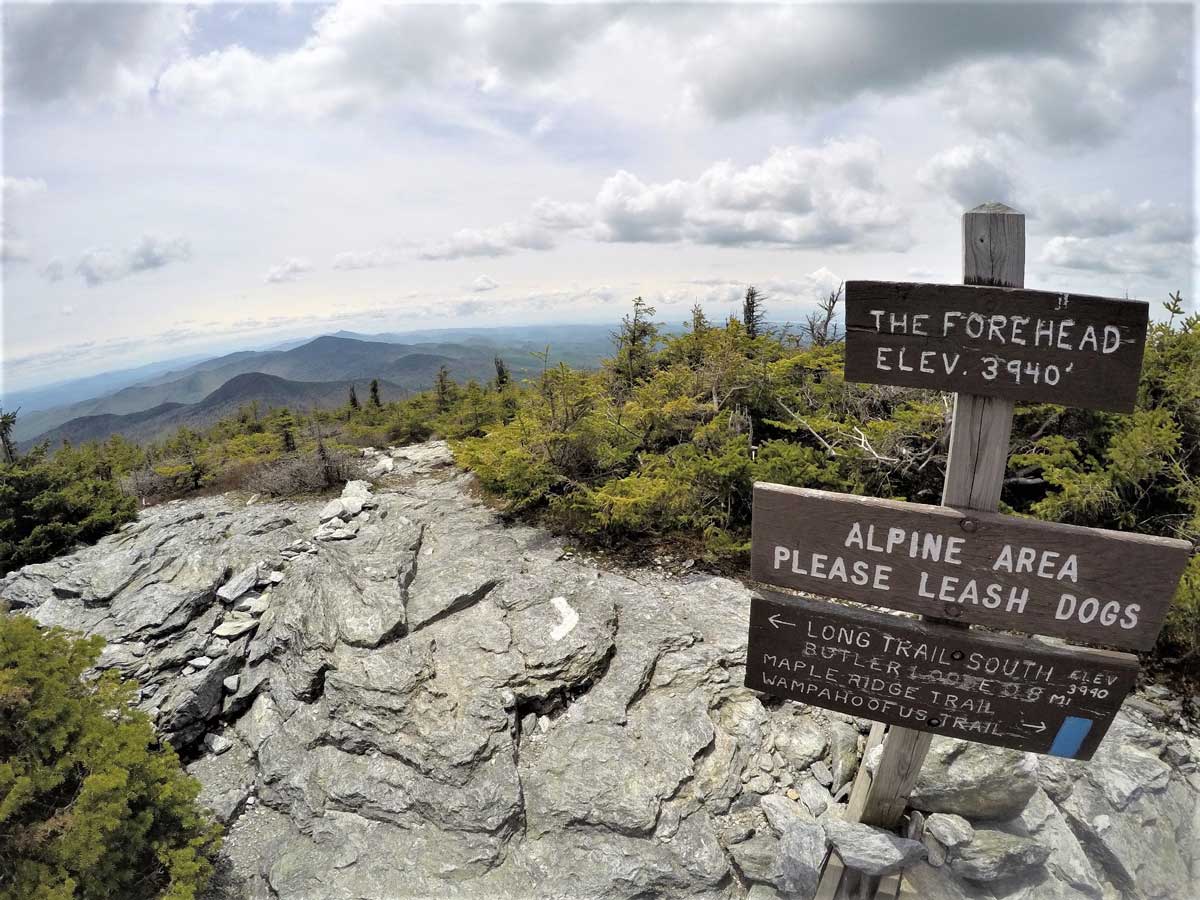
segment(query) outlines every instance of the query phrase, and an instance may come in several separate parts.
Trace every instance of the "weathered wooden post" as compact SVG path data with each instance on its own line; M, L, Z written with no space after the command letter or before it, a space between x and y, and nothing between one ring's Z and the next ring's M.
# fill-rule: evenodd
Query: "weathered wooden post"
M846 284L846 380L949 391L956 393L942 505L933 506L759 483L755 488L750 577L766 584L913 613L918 619L765 591L751 598L746 685L757 691L874 720L865 755L880 751L872 771L860 766L846 813L848 818L887 828L900 820L934 734L1079 760L1090 760L1138 675L1135 655L1037 641L969 626L1055 636L1121 648L1148 649L1156 639L1191 549L1184 541L1045 522L997 513L1006 465L1014 404L1018 399L1130 413L1134 408L1149 317L1147 303L1024 289L1024 216L1000 204L985 204L963 217L964 286L852 280ZM839 898L872 897L875 881L847 871L836 890ZM837 873L828 867L817 897L828 900Z
M957 393L955 398L942 500L944 506L994 511L998 508L1006 468L1014 404L1009 398ZM888 729L884 738L882 725L875 724L871 738L883 741L883 750L873 775L861 766L850 797L847 818L889 829L899 823L931 743L932 734L899 727ZM1020 288L1024 286L1025 242L1025 216L1001 203L986 203L962 214L963 284Z

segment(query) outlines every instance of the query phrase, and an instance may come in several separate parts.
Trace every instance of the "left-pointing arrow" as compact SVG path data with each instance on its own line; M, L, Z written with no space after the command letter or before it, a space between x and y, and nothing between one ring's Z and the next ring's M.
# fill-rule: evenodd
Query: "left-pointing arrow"
M780 619L779 614L771 614L769 618L770 623L777 629L782 625L794 627L796 623Z

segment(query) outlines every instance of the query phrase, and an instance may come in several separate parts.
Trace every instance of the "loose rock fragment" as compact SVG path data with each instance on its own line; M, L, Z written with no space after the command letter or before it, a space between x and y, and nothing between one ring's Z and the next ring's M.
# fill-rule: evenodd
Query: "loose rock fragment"
M226 601L233 601L237 599L243 594L252 589L258 584L260 575L258 563L242 570L217 590L217 596Z
M922 844L864 824L827 818L822 821L826 836L846 866L872 876L881 876L896 872L925 859L926 849Z

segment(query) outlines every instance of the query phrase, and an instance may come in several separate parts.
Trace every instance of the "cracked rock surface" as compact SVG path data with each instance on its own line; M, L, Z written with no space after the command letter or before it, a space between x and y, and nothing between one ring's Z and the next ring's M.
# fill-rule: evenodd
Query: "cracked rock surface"
M140 680L140 702L204 786L201 798L228 827L219 896L257 898L543 897L576 898L806 896L814 886L817 862L845 807L832 797L857 768L869 723L793 703L775 704L743 687L749 591L737 582L705 575L611 570L573 555L541 529L505 525L476 499L471 477L453 469L444 443L363 453L378 483L350 482L340 498L272 503L217 497L164 504L93 547L0 580L0 599L41 622L103 635L109 642L99 664ZM1077 763L937 739L913 801L930 816L963 816L962 839L906 870L917 896L1003 900L1184 898L1200 878L1200 742L1152 722L1153 698L1140 698L1137 707L1122 713L1092 763Z

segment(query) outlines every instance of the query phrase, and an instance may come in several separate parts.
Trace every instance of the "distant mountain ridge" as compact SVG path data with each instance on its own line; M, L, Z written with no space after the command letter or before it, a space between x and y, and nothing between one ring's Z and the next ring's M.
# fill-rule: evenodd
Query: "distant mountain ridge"
M262 410L285 406L297 411L340 406L346 404L351 384L364 402L368 397L370 381L365 379L330 382L303 382L284 379L274 375L255 372L236 375L197 403L164 403L147 410L122 415L104 414L77 417L22 443L26 447L46 441L54 448L66 440L73 444L103 439L117 433L135 441L149 441L180 427L203 428L236 413L241 407L257 402ZM381 400L385 403L400 399L407 393L406 389L389 381L379 380Z
M609 350L608 330L593 326L549 326L536 328L462 329L426 335L452 334L461 340L429 340L407 343L391 340L401 334L361 335L349 332L320 336L288 349L238 351L178 368L155 366L142 380L105 395L57 407L21 413L13 435L23 447L48 439L54 445L65 439L75 442L102 438L117 432L142 441L180 424L203 425L222 417L213 411L234 396L242 404L257 401L264 409L274 406L328 407L343 403L351 382L364 398L364 385L376 378L397 396L430 388L441 365L458 381L491 379L496 355L504 357L514 378L527 377L543 366L537 355L549 348L553 358L584 369L596 366ZM276 380L244 378L250 375L270 376Z

